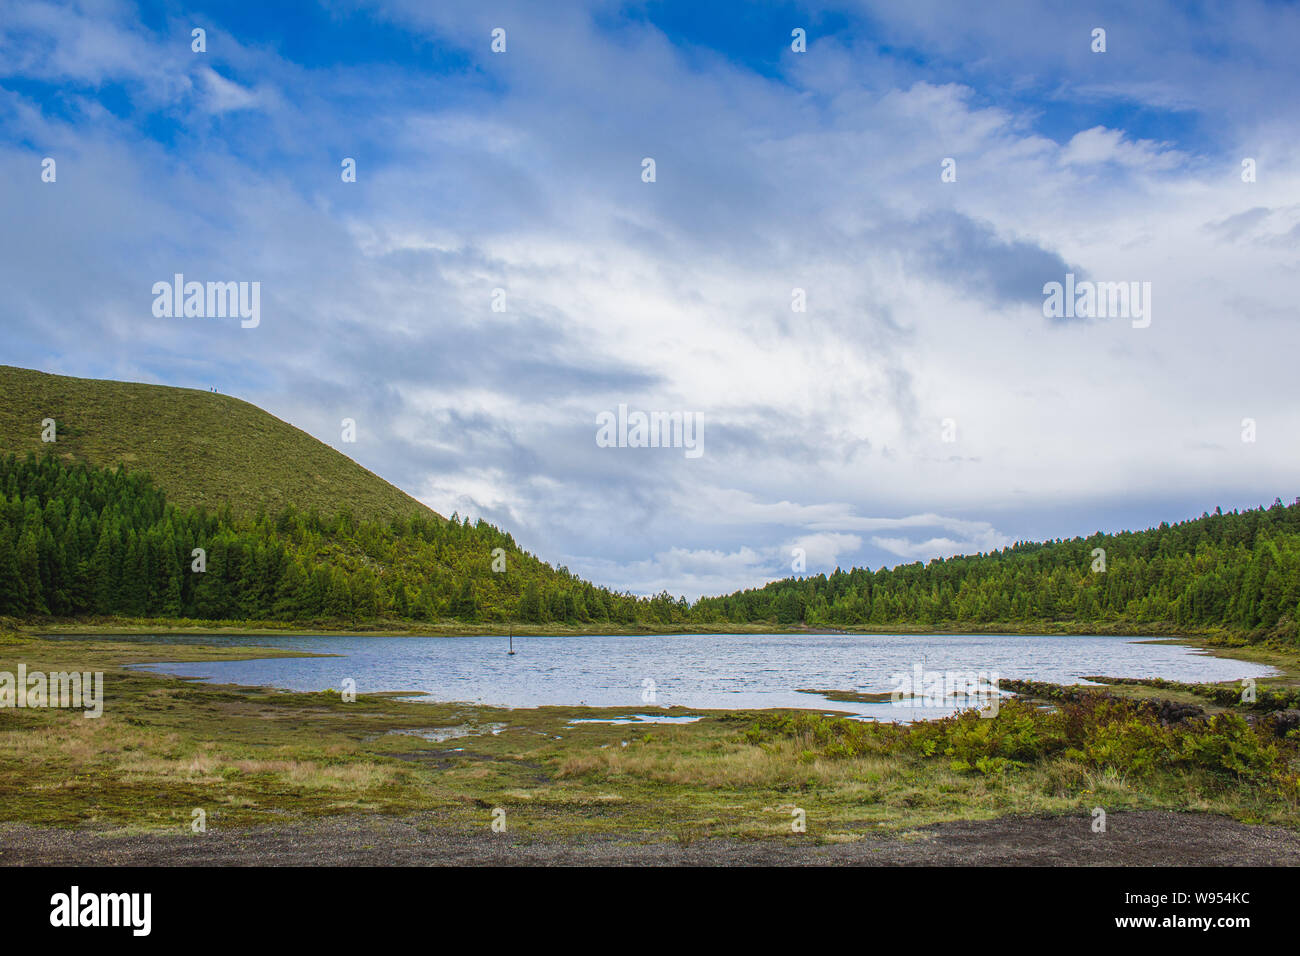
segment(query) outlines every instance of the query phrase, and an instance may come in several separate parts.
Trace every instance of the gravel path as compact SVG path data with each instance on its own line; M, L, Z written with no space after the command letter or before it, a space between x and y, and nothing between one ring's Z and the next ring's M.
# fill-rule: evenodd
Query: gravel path
M688 843L634 834L618 838L591 836L558 840L444 825L432 814L407 817L351 816L245 830L214 830L204 834L117 834L0 824L0 865L179 865L192 866L291 865L817 865L1064 866L1141 865L1300 866L1300 834L1286 829L1247 825L1216 816L1145 811L1111 813L1106 833L1092 833L1090 817L1013 818L932 825L901 834L869 834L859 841L821 845L804 836L746 841L697 839Z

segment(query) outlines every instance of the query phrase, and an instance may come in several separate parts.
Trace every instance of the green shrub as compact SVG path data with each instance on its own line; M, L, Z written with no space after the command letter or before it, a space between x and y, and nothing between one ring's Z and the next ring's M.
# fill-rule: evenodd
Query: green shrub
M946 759L955 772L1000 775L1057 756L1120 774L1140 775L1176 769L1200 771L1224 777L1228 781L1278 789L1290 799L1300 799L1300 780L1292 765L1297 755L1296 740L1279 740L1232 712L1174 722L1163 721L1159 704L1086 692L1059 697L1057 706L1049 711L1015 698L1002 702L995 717L983 717L974 708L945 718L906 725L879 723L802 713L763 714L746 733L747 740L759 744L783 737L799 741L803 760L848 758L870 753L892 753L922 759Z

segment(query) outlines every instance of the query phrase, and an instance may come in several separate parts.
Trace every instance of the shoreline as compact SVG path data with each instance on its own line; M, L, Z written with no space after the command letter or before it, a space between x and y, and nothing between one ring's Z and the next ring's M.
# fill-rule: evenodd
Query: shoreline
M152 666L195 664L218 661L248 661L278 658L333 658L347 655L254 644L241 647L179 641L174 644L159 642L162 646L221 649L221 655L188 655L174 658L166 656L147 661L121 661L120 667L156 678L170 677L201 686L229 688L242 692L269 690L279 694L302 695L315 692L271 685L221 683L215 679L151 669ZM1043 637L1135 637L1133 643L1180 645L1205 655L1271 667L1274 673L1259 678L1277 686L1300 686L1300 654L1276 647L1256 646L1220 646L1196 636L1169 637L1148 635L1078 634L1047 634ZM412 690L369 691L367 695L412 703L495 709L505 712L536 712L561 707L576 711L606 714L619 709L631 715L638 707L605 707L582 704L548 704L525 706L486 704L474 701L433 699L426 691ZM861 717L856 712L837 709L835 703L860 698L858 691L831 688L817 690L801 689L797 692L820 696L822 703L796 707L745 707L738 710L756 713L784 711L818 713L840 717ZM294 637L437 637L450 635L317 633L257 633L204 630L168 632L159 636L182 637L238 637L259 638ZM904 637L950 636L954 637L981 636L981 633L938 631L927 633L900 634L877 632L845 634L841 636ZM712 718L738 709L725 707L689 707L674 705L666 710L683 710ZM115 633L66 633L65 638L79 637L83 639L132 637L137 632ZM695 631L652 636L698 636L745 637L745 633L700 634ZM33 638L58 640L58 633L24 632ZM635 637L648 635L614 633L583 636ZM829 636L832 632L807 632L807 636ZM570 635L536 634L527 637L578 636ZM660 708L652 705L641 709L658 712ZM755 634L790 633L761 631Z
M1134 643L1182 645L1204 654L1270 667L1276 672L1261 679L1286 686L1300 686L1300 650L1268 644L1214 639L1222 635L1189 632L1176 635L1149 633L1082 632L990 629L976 631L939 628L928 630L836 630L755 628L748 630L613 631L604 629L565 630L544 629L514 633L520 637L633 637L652 636L675 637L740 637L760 635L875 637L973 637L989 635L1058 637L1109 637L1134 639ZM460 633L319 628L310 630L294 626L261 629L212 626L158 626L133 623L113 625L76 624L52 627L14 626L16 632L38 639L108 639L144 636L210 638L411 637L507 637L491 630ZM335 657L340 655L254 644L238 650L258 653L235 653L235 646L221 645L222 655L124 662L120 665L158 678L165 673L148 670L148 664L199 663L218 660L253 660L271 657ZM424 692L384 691L384 695L414 695L425 696ZM242 690L262 689L261 685L224 685ZM217 686L202 678L182 677L195 683ZM173 646L204 647L201 643L182 641ZM293 694L312 693L277 687L278 692ZM472 705L469 701L441 701L437 703ZM795 710L825 710L829 708L808 707ZM831 693L854 693L832 688ZM512 710L528 710L537 708L508 708Z
M259 637L264 636L430 637L513 636L529 637L592 636L737 636L761 634L819 636L964 636L997 635L1130 637L1157 640L1203 640L1221 646L1258 646L1247 633L1221 627L1185 628L1160 623L1138 626L1115 622L998 622L983 624L948 622L932 625L907 624L852 627L786 626L762 622L720 625L700 624L688 627L625 627L606 623L577 626L497 623L473 625L451 623L412 626L410 622L382 621L361 623L245 621L232 622L113 618L63 622L49 619L15 620L12 626L35 636L114 636L138 634Z
M596 630L558 632L551 630L513 634L520 637L633 637L652 636L675 637L741 637L757 635L778 635L868 637L973 637L989 635L1058 637L1109 637L1134 639L1134 643L1182 645L1204 654L1270 667L1276 672L1261 679L1286 686L1300 686L1300 651L1273 645L1215 641L1213 635L1186 633L1182 635L1016 631L1009 630L959 631L947 629L900 631L759 630L640 632ZM143 636L213 638L408 637L412 638L507 637L493 632L435 633L283 628L268 629L204 627L153 628L134 624L111 626L76 625L54 629L19 626L14 630L37 639L111 639ZM148 670L149 664L196 663L218 660L253 660L274 657L335 657L340 655L254 644L241 649L256 653L234 653L235 646L219 645L225 653L218 657L192 657L123 662L121 666L158 677L165 673ZM242 690L261 689L261 685L224 685ZM384 691L385 695L419 694L424 697L424 692ZM172 646L204 647L201 643L181 641ZM196 683L217 686L202 678L182 677ZM293 694L311 693L276 687L279 692ZM438 701L443 704L473 704L465 701ZM831 693L854 693L840 689L831 689ZM793 709L824 710L828 708L810 707ZM526 710L537 708L508 708Z

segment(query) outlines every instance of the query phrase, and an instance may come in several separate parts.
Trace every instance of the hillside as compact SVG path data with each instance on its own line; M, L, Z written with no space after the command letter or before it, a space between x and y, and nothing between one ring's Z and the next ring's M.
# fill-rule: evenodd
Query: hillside
M0 365L0 455L54 452L66 462L109 468L122 463L130 470L147 472L171 503L181 508L200 506L215 513L228 504L235 515L275 514L288 505L333 516L345 504L359 520L385 521L395 518L434 515L431 510L334 449L255 406L230 396L192 389L61 376ZM49 417L57 422L57 443L43 443L41 422Z
M647 600L599 588L520 549L510 535L486 523L445 519L333 449L250 404L215 392L74 378L0 366L0 614L25 618L108 617L295 622L605 622L623 625L668 621L685 607L663 595ZM57 441L42 441L42 421L55 420ZM193 569L196 548L203 551L205 568Z

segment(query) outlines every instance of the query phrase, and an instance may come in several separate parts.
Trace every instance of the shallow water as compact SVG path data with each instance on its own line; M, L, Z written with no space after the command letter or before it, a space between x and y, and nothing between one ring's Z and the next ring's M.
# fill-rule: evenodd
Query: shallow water
M699 715L641 714L635 714L630 716L599 718L576 718L568 721L569 725L599 724L624 725L649 724L682 724L695 722L703 718Z
M439 743L463 737L486 735L498 735L508 726L504 723L491 723L482 725L466 724L447 727L408 728L389 730L384 735L414 736L426 740Z
M902 707L890 703L836 702L800 689L887 693L898 687L896 675L912 673L918 665L928 672L975 672L997 677L1072 683L1086 676L1159 677L1181 681L1226 681L1271 674L1265 666L1211 656L1181 645L1143 643L1141 638L1084 636L982 635L746 635L514 637L515 656L508 656L504 637L139 637L139 641L276 646L338 657L140 665L144 669L232 684L273 686L293 690L340 689L345 678L355 680L358 693L389 691L424 692L426 700L468 702L510 707L569 705L628 708L628 714L645 714L649 707L744 709L791 707L846 712L888 720L917 719L953 712L956 706Z

